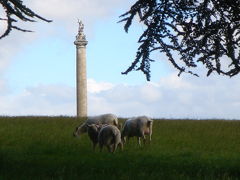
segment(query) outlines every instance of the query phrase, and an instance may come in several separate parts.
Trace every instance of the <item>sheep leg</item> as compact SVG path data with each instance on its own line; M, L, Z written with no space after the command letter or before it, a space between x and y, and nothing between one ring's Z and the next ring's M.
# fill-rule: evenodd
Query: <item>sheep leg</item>
M141 138L143 138L143 143L145 146L146 142L146 139L144 131L141 131Z
M126 137L122 137L122 141L125 145L126 141Z
M112 149L112 153L114 153L115 152L117 148L117 144L115 142Z
M120 146L121 151L123 151L123 143L121 142L117 145Z
M146 138L144 134L142 138L143 138L143 142L145 146L146 143Z
M152 132L150 132L149 136L149 140L151 143L152 137Z
M140 137L137 137L139 146L141 146L141 141Z

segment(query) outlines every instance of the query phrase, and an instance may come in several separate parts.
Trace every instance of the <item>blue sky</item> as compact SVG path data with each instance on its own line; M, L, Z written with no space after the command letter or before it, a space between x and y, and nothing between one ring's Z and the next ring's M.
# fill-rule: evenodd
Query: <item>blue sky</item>
M123 27L123 23L117 23L119 13L112 17L106 18L102 21L100 20L95 23L91 35L87 39L89 42L87 46L87 65L88 77L96 80L97 81L105 81L113 83L117 83L138 84L146 82L145 76L140 72L133 72L126 76L121 74L121 72L125 71L130 64L134 60L138 46L137 40L142 32L144 27L136 23L130 30L129 33L125 33ZM16 63L12 65L8 72L8 77L12 87L17 90L21 90L28 86L40 84L50 84L55 83L66 84L70 86L75 86L75 47L73 43L75 36L70 36L64 31L48 36L32 42L22 49L15 58ZM152 67L152 81L157 80L168 73L167 66L164 67L164 64L159 61L154 63ZM77 33L78 24L76 22L73 28ZM37 29L35 33L41 33Z
M157 61L152 64L151 82L147 82L145 76L140 72L132 72L127 75L120 75L134 60L138 46L137 42L139 35L144 31L144 26L135 21L128 34L124 32L123 23L117 23L119 15L125 12L134 1L124 0L104 0L100 1L94 0L90 1L82 0L25 0L26 4L44 17L52 19L52 24L39 21L35 23L21 23L20 26L36 31L32 33L23 33L14 31L6 38L0 41L0 115L76 115L75 78L75 65L76 61L74 40L78 30L77 18L82 19L85 25L85 33L89 42L87 46L88 99L88 115L95 115L105 113L114 113L119 116L124 117L143 115L160 118L194 118L198 119L209 118L240 119L240 96L238 92L240 87L240 77L231 78L213 76L206 78L204 74L199 78L184 74L179 78L175 69L166 61L166 57L161 54L153 54ZM227 88L231 86L231 93ZM205 71L200 68L199 72ZM47 7L57 7L52 9Z

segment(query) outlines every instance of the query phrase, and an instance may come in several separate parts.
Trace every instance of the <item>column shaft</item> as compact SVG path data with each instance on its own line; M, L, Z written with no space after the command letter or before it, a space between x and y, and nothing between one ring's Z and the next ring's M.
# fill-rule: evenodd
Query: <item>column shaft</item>
M86 47L84 46L77 46L77 55L76 53L77 59L77 83L76 81L77 87L77 116L80 117L87 117L87 83L86 60Z

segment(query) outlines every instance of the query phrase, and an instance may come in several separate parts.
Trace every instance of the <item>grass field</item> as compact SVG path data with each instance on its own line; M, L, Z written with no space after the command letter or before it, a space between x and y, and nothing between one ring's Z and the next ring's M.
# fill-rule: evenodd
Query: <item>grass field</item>
M72 134L76 126L80 124L82 120L76 120L76 118L66 117L0 117L0 180L15 179L19 180L42 179L47 180L54 179L83 179L106 179L113 180L117 179L126 180L142 179L153 180L166 180L170 179L177 180L199 179L226 180L240 179L240 121L208 120L196 121L198 120L162 120L154 121L153 130L153 139L151 144L138 148L136 139L132 139L124 148L124 152L118 151L114 154L109 154L106 149L101 153L97 151L93 153L92 146L86 134L79 138L74 138Z

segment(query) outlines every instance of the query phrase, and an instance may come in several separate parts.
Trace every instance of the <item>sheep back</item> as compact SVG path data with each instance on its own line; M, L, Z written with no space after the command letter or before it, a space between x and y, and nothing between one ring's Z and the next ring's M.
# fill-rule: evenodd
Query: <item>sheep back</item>
M88 124L109 124L117 126L118 124L118 119L116 115L112 114L104 114L102 115L89 117L86 122Z
M152 120L146 116L139 116L141 117L137 117L129 119L125 122L123 129L122 136L125 137L125 136L132 137L134 136L141 137L144 135L148 134L152 134L152 128L153 120Z
M78 136L82 134L87 132L87 125L96 124L111 124L117 126L118 126L118 119L116 115L112 114L103 114L103 115L88 117L88 118L84 123L77 127L74 133L74 136Z
M121 134L118 128L117 127L112 125L109 125L104 127L100 130L98 138L99 141L99 145L102 146L104 145L109 146L115 144L117 144L117 146L120 142L121 144Z

